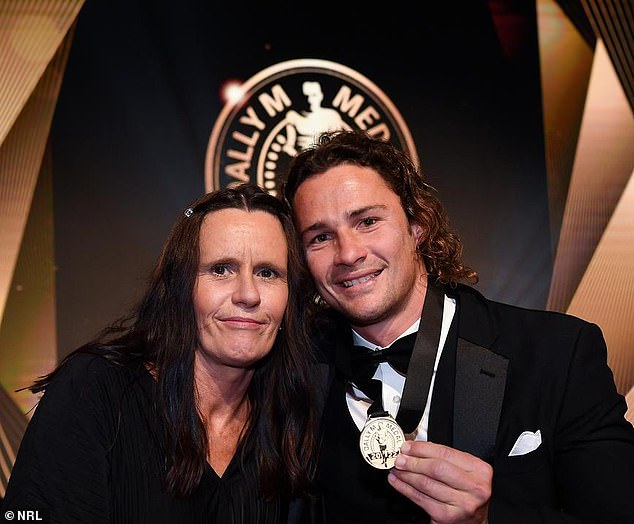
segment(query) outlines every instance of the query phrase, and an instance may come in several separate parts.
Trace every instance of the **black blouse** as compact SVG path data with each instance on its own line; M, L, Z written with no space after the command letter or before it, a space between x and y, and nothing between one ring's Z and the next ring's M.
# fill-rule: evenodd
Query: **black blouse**
M260 524L286 522L287 506L281 497L273 501L265 501L259 497L253 457L247 457L246 464L240 465L237 452L222 478L207 464L201 483L193 493L186 497L174 497L162 492L161 484L164 474L164 461L162 439L152 401L156 383L143 366L122 367L96 355L78 354L63 367L47 388L34 413L21 444L2 505L2 511L39 510L48 522L85 523L127 522L134 523L192 523L203 522Z

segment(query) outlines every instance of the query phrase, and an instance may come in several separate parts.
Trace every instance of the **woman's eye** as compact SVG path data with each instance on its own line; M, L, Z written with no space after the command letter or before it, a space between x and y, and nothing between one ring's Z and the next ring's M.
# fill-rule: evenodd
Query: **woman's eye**
M274 270L270 268L263 268L263 269L259 271L259 274L262 278L269 279L274 277L277 276L277 272Z
M227 266L224 264L217 264L212 267L212 271L214 275L220 276L224 276L226 274L227 270Z

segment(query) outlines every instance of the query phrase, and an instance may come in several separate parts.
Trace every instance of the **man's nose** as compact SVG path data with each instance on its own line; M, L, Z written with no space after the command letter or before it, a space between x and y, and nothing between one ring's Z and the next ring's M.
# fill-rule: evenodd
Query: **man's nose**
M352 231L345 231L337 233L336 244L335 263L338 264L349 265L353 265L359 261L364 259L367 254L367 249L357 234Z

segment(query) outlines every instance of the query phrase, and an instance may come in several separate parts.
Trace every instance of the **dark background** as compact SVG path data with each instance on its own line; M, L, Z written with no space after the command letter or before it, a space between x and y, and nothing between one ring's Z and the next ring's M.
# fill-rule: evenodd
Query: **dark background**
M358 2L261 3L195 1L87 0L80 14L52 128L50 141L53 175L58 342L59 354L67 353L131 307L138 298L172 223L188 203L204 192L204 162L209 135L222 106L220 88L227 79L245 80L273 64L298 57L330 60L351 67L379 86L397 107L411 131L423 169L445 203L453 226L464 241L466 261L480 273L479 289L491 298L527 307L545 307L552 271L552 256L542 122L538 42L534 1L485 2L481 1L370 4Z

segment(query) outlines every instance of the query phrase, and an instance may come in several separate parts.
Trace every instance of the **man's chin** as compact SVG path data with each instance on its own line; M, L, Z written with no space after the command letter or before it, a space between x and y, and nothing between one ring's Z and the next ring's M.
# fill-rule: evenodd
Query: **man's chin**
M381 321L384 315L383 312L374 308L367 307L363 308L348 306L340 309L336 308L340 313L344 315L351 325L362 327L375 324Z
M377 300L374 294L370 294L353 296L340 296L324 293L321 295L326 304L344 316L353 325L361 325L365 326L373 324L381 320L385 314L384 307L382 301Z

